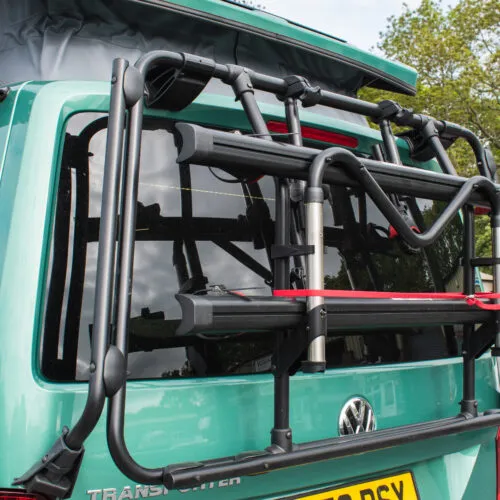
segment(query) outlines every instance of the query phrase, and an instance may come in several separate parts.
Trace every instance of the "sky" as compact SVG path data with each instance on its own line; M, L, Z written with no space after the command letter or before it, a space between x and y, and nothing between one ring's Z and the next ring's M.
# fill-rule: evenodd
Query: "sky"
M387 18L392 15L398 16L403 10L403 0L257 0L255 4L263 4L266 11L270 12L338 37L362 49L369 50L375 47L379 38L379 32L384 31L387 24ZM419 6L421 0L404 0L412 9ZM443 5L455 4L456 0L443 1Z

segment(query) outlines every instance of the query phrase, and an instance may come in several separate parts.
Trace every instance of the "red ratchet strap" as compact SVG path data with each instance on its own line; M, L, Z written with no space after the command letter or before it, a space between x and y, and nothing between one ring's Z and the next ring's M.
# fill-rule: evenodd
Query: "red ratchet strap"
M393 239L399 236L399 235L396 229L391 225L390 227L389 225L389 239ZM410 230L411 229L416 233L420 233L420 231L418 227L414 226L410 226Z
M483 302L483 300L494 299L500 299L500 293L484 292L477 292L473 295L465 295L461 293L457 293L449 292L445 293L435 292L422 293L416 292L388 292L352 290L329 290L294 289L290 290L274 290L273 295L277 297L282 297L291 298L319 296L329 298L347 298L370 299L423 299L430 300L434 299L445 300L458 300L463 299L470 306L476 306L482 309L489 310L500 310L500 304L492 304Z

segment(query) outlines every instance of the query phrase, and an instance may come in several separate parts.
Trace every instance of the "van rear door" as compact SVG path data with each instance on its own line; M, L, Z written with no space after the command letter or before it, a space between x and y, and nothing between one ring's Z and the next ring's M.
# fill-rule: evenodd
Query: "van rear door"
M177 163L172 119L146 119L143 131L131 310L126 413L126 442L133 458L150 466L236 455L244 451L264 449L269 443L269 431L273 426L273 351L277 335L242 330L217 338L209 334L176 336L181 314L175 295L179 293L207 296L239 296L243 301L270 295L273 277L270 251L274 228L276 192L272 176L236 178L230 171ZM366 320L378 328L358 328L330 333L327 339L327 371L323 374L296 374L291 380L290 419L294 442L301 443L447 418L457 415L462 389L462 330L456 325L426 325L423 317L411 330L385 325L375 310ZM494 429L463 433L405 445L250 477L236 476L174 491L162 487L131 483L112 464L104 439L104 418L86 445L87 451L74 496L89 495L92 500L187 494L217 498L276 498L355 499L472 498L479 491L491 497L495 489ZM74 384L79 407L83 402L85 384L91 369L91 343L107 117L83 112L69 119L58 192L41 358L42 375L53 384L54 394L62 382ZM387 220L363 192L343 186L329 185L324 209L325 261L325 288L347 290L412 291L451 291L461 289L462 222L458 215L435 244L422 251L408 246L393 234ZM442 211L446 203L401 196L398 200L419 229L430 225ZM477 361L476 392L481 409L498 405L490 357L486 354ZM303 277L299 258L292 261L292 275L298 284ZM353 314L351 304L338 306Z

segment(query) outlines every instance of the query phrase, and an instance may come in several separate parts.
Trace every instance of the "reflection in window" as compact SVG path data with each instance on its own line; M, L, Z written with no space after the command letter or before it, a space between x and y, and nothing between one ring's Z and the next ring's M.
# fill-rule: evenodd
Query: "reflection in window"
M216 341L204 336L177 337L175 333L180 317L180 308L175 298L176 292L205 294L237 289L248 295L270 295L272 282L270 251L274 235L275 185L271 177L243 182L226 171L194 165L177 164L171 123L146 120L141 155L130 329L129 370L131 379L215 376L270 371L274 335L244 332ZM98 236L106 137L106 118L89 114L73 116L68 125L54 228L42 351L42 370L48 378L56 380L84 380L88 378L94 302ZM460 273L459 263L462 235L458 216L433 247L419 251L404 246L398 239L390 238L388 222L366 196L349 188L331 185L324 208L325 224L325 287L329 289L432 291L450 290ZM327 360L329 368L375 363L387 363L445 357L456 354L456 333L452 327L416 328L403 337L400 330L381 331L376 333L352 332L347 336L333 335L327 339ZM400 198L396 201L412 223L423 230L443 211L443 203Z

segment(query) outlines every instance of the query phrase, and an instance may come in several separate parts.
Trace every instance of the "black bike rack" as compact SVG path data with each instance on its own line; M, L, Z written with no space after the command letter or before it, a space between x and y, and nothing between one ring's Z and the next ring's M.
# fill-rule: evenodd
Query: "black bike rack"
M107 435L110 452L118 468L132 480L142 484L163 484L170 489L193 487L208 482L235 476L269 472L276 469L356 454L425 439L500 425L500 410L478 411L474 387L475 359L493 345L492 355L500 354L499 312L474 308L459 300L358 300L311 297L301 301L257 296L248 301L228 294L220 297L200 296L181 290L177 297L184 314L176 334L200 334L215 335L239 328L278 332L273 364L275 386L274 421L269 448L230 457L147 469L134 461L127 449L124 437L128 330L136 220L139 164L145 88L148 98L175 110L186 106L201 92L210 78L216 78L232 87L252 126L254 138L183 123L176 124L180 164L195 164L229 169L247 180L262 174L274 176L276 191L276 216L274 240L270 253L274 264L273 289L290 289L290 256L298 268L307 269L306 278L295 276L294 287L316 289L323 288L322 227L323 182L358 188L366 192L407 244L420 249L434 242L458 211L463 211L464 244L463 259L465 295L474 294L475 266L492 265L496 292L500 282L500 202L498 186L493 181L495 167L475 134L458 125L411 112L390 101L374 104L313 87L302 77L275 78L233 65L225 65L194 55L157 50L144 56L133 67L121 58L114 61L111 85L111 98L99 238L99 248L88 400L79 421L59 438L50 452L14 483L31 491L65 499L70 496L83 455L83 444L99 420L107 397L109 401ZM300 444L294 443L289 422L289 379L300 368L311 373L325 370L325 337L328 331L365 325L370 316L370 327L417 324L424 316L426 324L464 324L463 361L463 394L460 413L456 417L356 435ZM321 152L302 146L298 101L309 107L319 104L368 116L380 125L386 160L359 158L346 149L335 147ZM415 233L397 208L397 193L449 202L435 224L421 234ZM274 93L284 103L291 144L273 141L255 98L254 89ZM408 141L415 141L415 155L435 156L444 174L402 166L390 123L408 127L414 132L405 136ZM445 149L455 138L464 138L472 146L480 175L467 179L456 176ZM475 259L473 206L490 207L493 247L492 259ZM197 82L189 89L190 99L176 99L184 80ZM183 217L190 217L190 198L183 198ZM181 261L177 269L179 277L184 274ZM300 359L305 349L308 353L307 360Z

